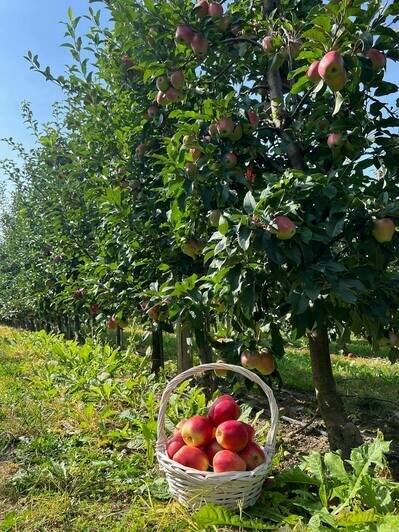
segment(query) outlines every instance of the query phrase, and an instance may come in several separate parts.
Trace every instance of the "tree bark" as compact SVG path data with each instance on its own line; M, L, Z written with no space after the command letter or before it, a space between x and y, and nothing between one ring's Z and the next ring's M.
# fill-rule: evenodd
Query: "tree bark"
M160 369L164 367L164 359L163 338L162 331L159 327L155 328L155 326L152 331L152 367L151 371L156 374L158 374Z
M193 359L188 347L187 341L188 335L188 330L178 320L176 327L177 353L177 367L179 373L185 371L193 366Z
M320 326L308 335L313 378L318 406L321 415L326 426L330 446L332 450L341 449L344 457L349 457L351 449L362 443L362 438L359 430L353 423L349 421L344 411L343 403L337 392L331 364L328 333L326 327Z
M116 343L118 348L122 350L123 348L123 331L121 327L117 326L116 331Z

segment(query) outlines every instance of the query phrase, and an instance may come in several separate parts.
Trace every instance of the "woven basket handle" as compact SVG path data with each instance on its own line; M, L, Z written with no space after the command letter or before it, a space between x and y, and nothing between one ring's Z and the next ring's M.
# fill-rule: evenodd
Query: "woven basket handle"
M165 419L167 407L170 397L174 391L182 382L191 377L203 373L204 371L221 370L229 370L240 374L254 382L260 387L267 397L269 403L271 415L271 424L264 449L268 452L274 451L278 419L278 409L273 392L269 386L262 381L259 376L247 369L240 366L222 363L210 363L193 367L179 374L168 383L162 395L158 417L158 438L157 445L165 444L167 438L165 428Z

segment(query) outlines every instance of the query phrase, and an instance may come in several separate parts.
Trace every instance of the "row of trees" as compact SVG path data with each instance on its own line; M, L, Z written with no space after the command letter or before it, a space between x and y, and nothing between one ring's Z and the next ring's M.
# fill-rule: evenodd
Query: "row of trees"
M388 340L395 348L399 295L398 257L399 239L395 229L399 216L399 136L392 132L399 126L398 110L384 103L384 95L397 93L397 86L384 80L386 58L395 62L399 57L395 24L399 16L399 2L349 0L324 2L320 0L236 0L225 5L203 1L105 0L103 18L110 19L109 28L102 26L101 12L91 8L83 18L91 27L85 35L78 35L82 19L69 12L65 30L73 61L64 76L56 76L29 51L30 67L62 87L66 99L54 108L54 121L41 127L25 105L23 114L38 143L29 153L11 141L24 164L2 163L14 184L11 204L3 211L0 253L0 319L15 325L46 328L80 336L106 327L119 330L133 317L140 319L153 334L153 370L162 365L162 330L177 331L182 354L187 334L195 338L202 362L211 361L215 349L218 357L236 363L242 350L268 349L277 358L284 354L284 338L308 337L317 399L333 447L347 450L359 441L359 431L347 420L332 375L329 348L330 335L359 334L377 344Z

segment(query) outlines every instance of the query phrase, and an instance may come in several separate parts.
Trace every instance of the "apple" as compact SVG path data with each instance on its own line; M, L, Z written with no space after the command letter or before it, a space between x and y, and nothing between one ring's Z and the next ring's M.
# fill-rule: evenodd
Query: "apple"
M169 81L167 77L168 76L158 76L156 80L156 86L159 91L166 92L169 87Z
M332 150L334 150L338 149L342 147L344 143L344 139L340 133L330 133L327 139L327 143L328 147Z
M263 450L257 443L250 441L247 445L243 450L239 452L239 456L245 461L248 470L253 470L261 464L265 462L266 458Z
M166 446L167 453L169 457L169 458L173 458L174 454L181 448L186 445L183 439L179 433L168 440Z
M200 449L195 447L183 446L173 455L173 460L182 465L195 469L202 471L206 471L209 466L209 461L207 456L204 451Z
M200 58L204 58L206 56L208 49L208 42L206 38L200 33L196 33L193 37L191 43L191 47L195 55Z
M222 32L226 31L229 26L231 22L231 20L229 16L227 15L223 15L219 20L217 24L218 29Z
M252 111L249 111L245 114L247 114L247 118L250 126L250 129L253 131L257 129L259 123L259 119L258 114Z
M161 91L160 90L157 94L156 98L156 102L160 105L165 105L169 102L168 101L167 97L165 93Z
M263 375L270 375L275 369L274 357L271 352L266 349L262 349L255 358L255 368Z
M219 221L222 214L222 211L219 209L213 209L208 216L208 220L211 226L216 227L220 226L219 225Z
M201 157L202 153L200 149L198 148L190 148L189 152L193 161L196 162Z
M158 107L154 105L150 105L147 109L146 113L148 118L151 120L155 118L157 116L158 112Z
M197 168L195 164L191 162L189 162L185 164L185 173L189 175L190 176L195 175L197 172Z
M224 396L224 398L218 400L213 403L208 412L208 417L214 426L218 426L222 423L228 420L236 420L240 415L240 407L233 398Z
M341 73L336 76L329 79L330 80L325 80L329 88L334 92L340 91L345 85L347 81L347 74L345 68Z
M173 87L169 87L166 92L165 94L168 101L174 103L182 99L182 94L179 92Z
M217 443L216 439L213 439L204 450L208 457L210 463L212 463L213 459L217 452L221 451L222 447Z
M73 299L78 300L80 300L84 298L85 294L85 290L81 288L82 289L77 289L73 294Z
M229 117L223 117L218 120L217 125L217 130L220 136L223 138L229 137L233 132L234 130L234 124L231 118Z
M373 69L378 70L385 68L386 64L386 58L385 54L384 54L377 49L373 48L370 48L367 52L367 56L370 60L372 63Z
M217 122L212 122L209 127L208 130L209 135L212 137L216 136L218 132Z
M224 154L222 159L223 165L225 168L230 169L234 168L237 164L237 157L233 152L229 152L225 154Z
M276 216L273 221L273 225L278 228L270 230L275 234L278 239L283 240L289 240L295 235L296 231L296 227L292 220L286 216Z
M323 79L327 81L333 78L343 72L344 66L344 61L342 56L336 51L330 51L326 53L320 61L318 67L318 73Z
M173 435L175 436L179 434L181 434L181 430L184 424L187 420L188 419L183 419L179 421L174 430Z
M203 248L203 245L193 240L189 240L183 244L182 249L183 253L184 253L194 259L200 254Z
M211 422L209 418L204 416L196 415L186 420L181 429L181 435L186 445L193 447L206 446L212 440L213 434L213 427Z
M224 377L227 375L228 371L228 370L219 369L215 369L214 372L216 376L220 377ZM225 361L221 359L216 361L218 362L217 363L225 364Z
M231 135L230 134L230 138L232 142L236 142L242 138L243 134L243 129L241 124L237 124L234 128L234 129Z
M383 219L378 219L374 221L374 226L372 232L375 239L380 243L385 243L391 241L395 232L395 225L394 221L390 218L381 218Z
M212 463L214 472L220 473L234 471L245 471L247 468L246 462L236 453L229 450L221 450L215 454Z
M124 66L127 70L131 69L134 65L134 63L128 54L124 54L122 57L122 62Z
M247 431L248 436L248 440L250 443L253 439L255 435L255 431L253 427L251 425L244 422L241 422L245 427Z
M308 78L314 82L318 82L321 78L321 77L318 71L320 61L314 61L310 66L308 69L306 74Z
M183 88L185 79L183 71L179 70L173 72L170 76L170 80L171 84L175 89L180 90Z
M194 32L191 27L186 24L181 24L176 28L175 37L176 42L182 44L190 45L194 37Z
M267 53L271 53L274 52L273 37L274 36L269 35L267 36L265 36L262 41L262 46L263 50Z
M141 159L144 157L146 150L146 145L142 143L136 147L135 154L137 159Z
M198 18L203 18L207 16L208 15L209 5L207 1L205 0L199 0L194 7L194 11Z
M234 419L229 419L218 425L216 429L215 436L217 441L222 448L237 452L243 450L247 446L249 439L247 429L241 422Z
M256 351L244 350L241 354L241 365L249 369L255 369L255 358L254 358L257 353Z
M93 303L90 307L90 314L92 314L94 316L98 315L101 311L100 307L97 303Z
M208 15L214 18L218 18L222 17L223 13L223 6L220 4L216 2L213 2L209 4Z

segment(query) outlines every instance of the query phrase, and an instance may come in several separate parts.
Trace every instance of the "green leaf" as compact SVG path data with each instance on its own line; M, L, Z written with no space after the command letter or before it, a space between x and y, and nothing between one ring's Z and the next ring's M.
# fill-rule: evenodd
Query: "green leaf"
M378 87L375 91L374 95L377 96L381 96L390 94L395 93L398 91L398 85L388 82L384 81L380 81L382 82L379 82Z
M256 206L256 203L251 191L248 191L244 199L243 206L247 214L253 214L254 211Z
M193 520L197 525L203 529L216 526L231 526L253 530L275 530L276 526L274 525L269 525L257 519L246 519L242 518L226 508L209 504L205 505L193 515Z
M238 232L238 242L241 248L245 251L249 248L250 244L250 241L252 233L251 229L245 226L240 226Z
M334 109L332 114L333 116L339 113L340 110L343 103L344 99L341 93L339 92L335 92L335 104Z

